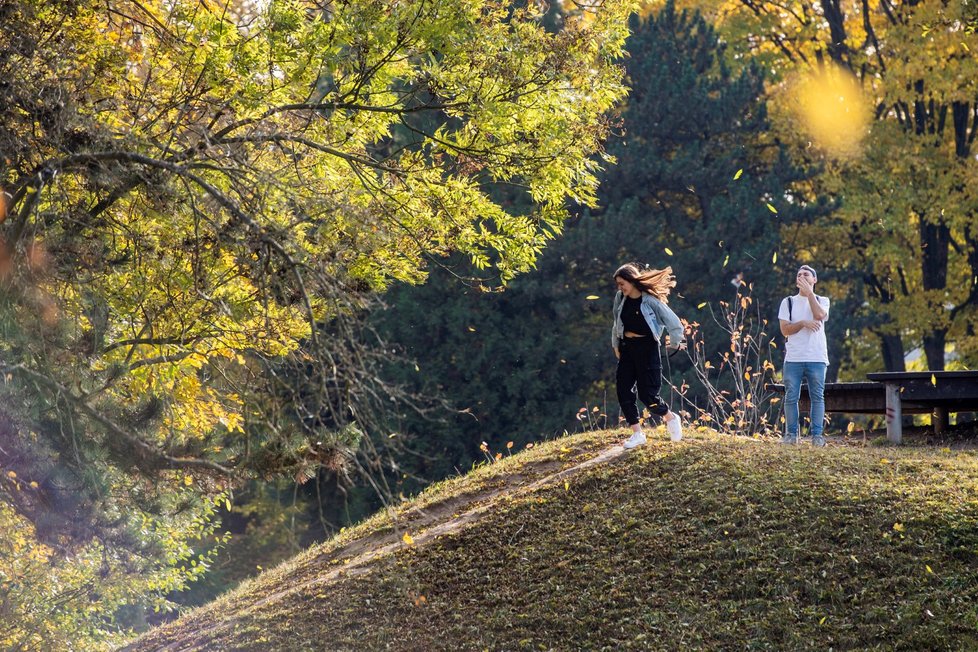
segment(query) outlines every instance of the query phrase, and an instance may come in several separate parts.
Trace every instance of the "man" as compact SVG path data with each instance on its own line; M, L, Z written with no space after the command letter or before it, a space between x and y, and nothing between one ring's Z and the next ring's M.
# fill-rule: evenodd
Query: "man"
M808 265L803 265L797 271L796 282L799 294L783 299L779 312L780 329L786 339L783 381L786 390L784 399L785 433L781 441L786 444L797 444L799 432L799 402L802 380L807 381L810 403L810 431L813 446L820 447L826 445L823 434L825 405L824 400L824 387L828 358L824 323L829 318L829 298L816 296L814 289L817 279L816 271Z

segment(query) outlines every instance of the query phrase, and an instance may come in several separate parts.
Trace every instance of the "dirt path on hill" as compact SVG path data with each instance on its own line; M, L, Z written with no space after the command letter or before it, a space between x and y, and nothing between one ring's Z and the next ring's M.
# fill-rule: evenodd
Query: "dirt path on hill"
M289 587L268 595L221 621L213 609L163 627L122 648L118 652L135 652L152 649L161 652L181 652L197 649L210 638L232 627L242 616L307 589L367 573L371 562L409 546L402 538L405 533L410 534L413 546L422 546L440 537L457 531L478 520L504 496L519 496L562 481L595 466L611 462L627 454L619 443L599 450L597 455L562 470L558 460L544 460L526 465L517 473L500 476L503 486L450 498L423 509L418 508L400 517L393 530L370 534L347 545L310 560L303 566L318 568L312 578L295 578L296 582L282 581ZM157 636L167 634L170 629L191 634L161 647L152 647ZM200 620L198 626L194 627L194 620Z

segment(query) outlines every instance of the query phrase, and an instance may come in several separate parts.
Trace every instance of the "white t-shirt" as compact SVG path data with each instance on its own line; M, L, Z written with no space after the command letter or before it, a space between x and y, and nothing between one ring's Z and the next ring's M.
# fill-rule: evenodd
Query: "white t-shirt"
M828 320L830 302L827 297L817 296L818 303L826 313L823 323L823 327L815 331L805 328L786 338L785 353L785 362L823 362L828 365L827 345L824 324ZM814 320L813 314L808 299L799 294L790 298L792 305L791 314L789 319L788 298L783 299L780 306L778 319L795 323L805 320Z

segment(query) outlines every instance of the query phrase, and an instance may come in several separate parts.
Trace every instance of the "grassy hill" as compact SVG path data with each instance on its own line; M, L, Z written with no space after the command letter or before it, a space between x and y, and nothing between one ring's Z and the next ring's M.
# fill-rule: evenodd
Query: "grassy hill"
M646 447L627 452L615 446L622 433L598 432L556 440L438 485L398 509L397 517L378 515L178 621L136 640L127 650L616 650L978 649L978 457L972 452L930 448L784 447L765 441L728 438L700 429L673 445L660 430Z

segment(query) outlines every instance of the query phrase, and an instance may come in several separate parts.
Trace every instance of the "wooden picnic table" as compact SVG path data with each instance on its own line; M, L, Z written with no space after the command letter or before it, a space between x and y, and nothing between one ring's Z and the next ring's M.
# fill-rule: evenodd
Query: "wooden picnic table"
M935 433L940 434L947 428L949 413L978 411L978 371L923 371L919 372L883 372L866 374L870 382L848 382L826 383L824 393L826 412L884 414L886 418L888 441L895 444L902 443L902 415L932 413ZM807 413L809 405L807 385L802 385L799 409ZM766 387L783 395L785 387L781 384L772 384Z
M887 427L887 440L898 445L902 440L902 416L908 406L923 406L933 411L935 432L939 434L947 427L949 413L978 411L978 371L922 371L918 372L883 372L866 374L868 379L885 385L885 411Z

